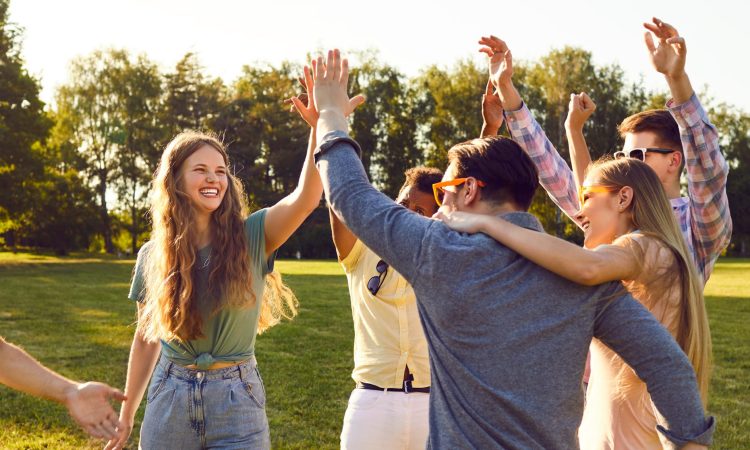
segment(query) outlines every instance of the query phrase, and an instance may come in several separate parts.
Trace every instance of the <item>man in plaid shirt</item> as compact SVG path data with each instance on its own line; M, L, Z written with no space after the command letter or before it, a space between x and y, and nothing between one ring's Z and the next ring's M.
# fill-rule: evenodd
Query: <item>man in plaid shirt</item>
M652 24L644 24L648 30L644 38L655 70L665 75L673 98L666 103L667 110L646 111L626 118L618 129L625 141L623 150L615 155L637 157L653 168L662 182L697 268L706 282L719 255L729 244L732 227L726 192L728 165L720 151L717 132L695 94L685 71L686 48L684 40L672 26L654 18ZM539 171L540 182L553 200L569 217L578 223L575 215L580 208L574 174L553 146L520 97L512 82L512 57L506 43L494 36L479 41L489 48L491 79L500 100L491 99L491 89L483 100L483 109L491 108L493 101L497 104L502 103L503 113L512 137L530 156ZM495 134L501 123L486 123L491 114L483 111L485 122L482 134ZM688 197L680 196L680 177L683 167L687 167ZM658 46L653 42L652 32L659 39Z

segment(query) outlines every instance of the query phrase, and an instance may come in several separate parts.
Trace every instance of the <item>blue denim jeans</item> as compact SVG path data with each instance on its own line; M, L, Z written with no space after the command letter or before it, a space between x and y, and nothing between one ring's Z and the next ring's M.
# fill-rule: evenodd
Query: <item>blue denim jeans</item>
M243 449L270 449L269 427L265 411L265 390L257 368L255 358L236 366L215 370L204 370L190 369L174 364L162 355L154 371L148 391L146 410L140 433L140 448L144 450Z

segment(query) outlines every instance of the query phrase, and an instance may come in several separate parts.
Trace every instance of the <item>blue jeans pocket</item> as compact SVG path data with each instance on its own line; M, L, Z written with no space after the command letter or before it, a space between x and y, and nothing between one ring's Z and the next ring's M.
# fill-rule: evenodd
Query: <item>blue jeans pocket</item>
M167 381L170 375L164 371L161 365L157 365L152 377L147 396L147 404L153 402L159 394L163 391Z
M256 403L258 407L263 409L265 407L266 397L265 389L257 367L248 374L247 379L243 379L241 380L245 393Z

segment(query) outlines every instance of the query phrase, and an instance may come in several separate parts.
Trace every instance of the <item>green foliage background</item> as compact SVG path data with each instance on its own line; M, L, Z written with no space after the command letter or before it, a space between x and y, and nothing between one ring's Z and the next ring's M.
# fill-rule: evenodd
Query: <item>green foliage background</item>
M171 70L164 72L146 55L132 55L121 49L98 50L71 61L69 81L57 90L54 105L44 105L39 99L39 83L25 71L19 42L23 30L7 21L9 0L0 0L0 190L0 246L50 248L61 254L80 249L134 254L149 235L148 199L149 183L165 144L177 133L187 128L215 132L227 142L234 172L245 185L249 201L255 208L271 205L295 188L304 157L310 130L283 101L300 92L301 67L288 61L277 65L246 65L237 79L230 82L206 75L196 55L188 52ZM395 198L407 168L422 164L445 169L447 150L453 145L480 135L482 98L488 71L468 58L447 67L431 65L410 78L378 57L376 50L352 53L358 62L350 77L351 93L363 93L368 99L351 117L351 135L363 146L363 164L375 186ZM649 92L639 83L627 83L623 69L617 65L597 66L588 50L563 46L534 61L515 61L514 83L562 156L569 158L563 125L570 93L587 91L599 107L584 132L594 158L608 154L621 145L616 129L624 117L646 108L664 108L667 92ZM732 168L727 189L734 220L734 234L729 253L750 255L750 115L730 105L716 104L704 93L700 94L720 132L723 152ZM327 257L334 255L323 206L280 251L284 256ZM540 189L531 208L548 231L574 241L582 240L580 233Z

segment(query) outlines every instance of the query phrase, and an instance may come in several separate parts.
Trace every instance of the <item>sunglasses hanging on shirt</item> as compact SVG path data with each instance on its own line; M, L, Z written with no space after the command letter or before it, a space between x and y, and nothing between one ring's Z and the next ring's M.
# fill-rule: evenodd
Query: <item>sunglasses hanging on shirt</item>
M378 274L369 279L367 283L367 287L369 291L372 295L376 295L382 285L389 266L386 262L381 259L376 265L376 270Z

